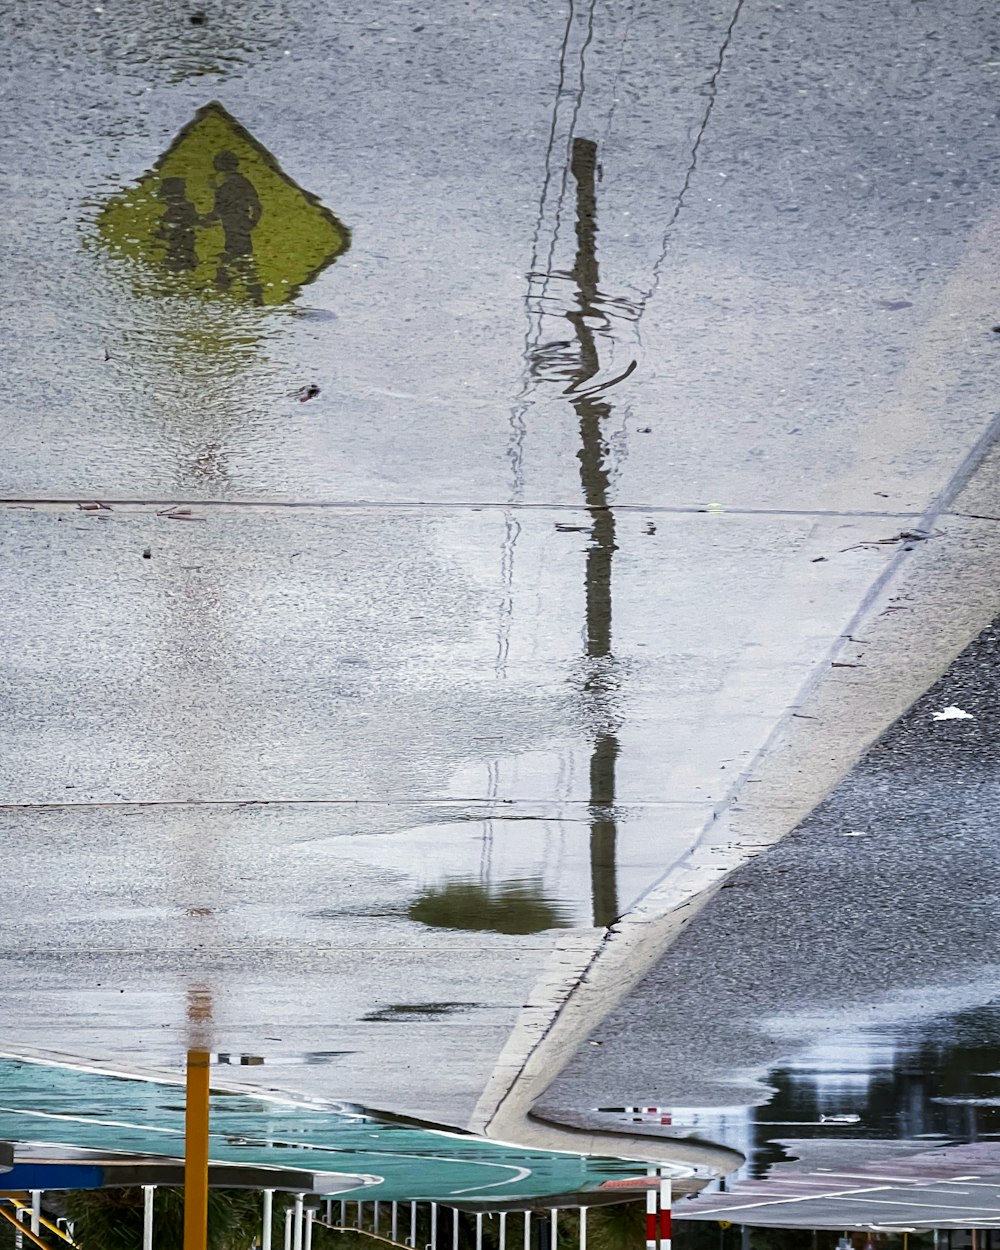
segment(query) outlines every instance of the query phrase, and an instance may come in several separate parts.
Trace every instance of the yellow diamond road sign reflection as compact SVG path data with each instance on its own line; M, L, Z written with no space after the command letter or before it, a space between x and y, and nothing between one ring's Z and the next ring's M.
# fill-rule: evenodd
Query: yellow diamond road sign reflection
M98 218L98 235L112 253L138 263L142 275L165 279L167 288L208 291L263 305L284 304L350 246L350 232L315 196L301 188L282 170L273 156L216 101L203 107L149 172L107 204Z

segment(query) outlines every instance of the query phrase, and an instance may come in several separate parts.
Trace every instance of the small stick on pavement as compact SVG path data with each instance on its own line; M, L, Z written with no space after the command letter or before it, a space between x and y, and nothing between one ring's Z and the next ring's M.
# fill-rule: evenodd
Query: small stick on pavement
M894 536L878 540L873 540L862 542L840 550L844 552L859 549L866 549L881 545L889 545L901 542L912 542L925 541L933 537L943 536L943 531L928 532L912 530L903 530Z
M156 515L169 519L189 521L203 521L207 518L195 516L190 507L174 506L160 511Z

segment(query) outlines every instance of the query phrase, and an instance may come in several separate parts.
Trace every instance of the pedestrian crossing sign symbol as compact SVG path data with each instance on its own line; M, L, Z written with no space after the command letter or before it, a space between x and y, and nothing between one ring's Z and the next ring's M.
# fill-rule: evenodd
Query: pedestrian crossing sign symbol
M280 305L290 300L349 247L350 231L312 194L300 187L282 170L273 156L218 102L202 107L153 167L133 185L111 199L98 216L98 235L109 252L131 263L142 289L201 291L260 305Z

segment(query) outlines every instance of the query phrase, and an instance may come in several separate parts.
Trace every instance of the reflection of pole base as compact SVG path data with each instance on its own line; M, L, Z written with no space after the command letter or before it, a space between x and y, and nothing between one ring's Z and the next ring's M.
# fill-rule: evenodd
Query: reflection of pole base
M14 1147L12 1143L6 1142L0 1142L0 1173L7 1172L13 1168L14 1160Z
M210 1056L206 1050L192 1049L187 1052L185 1116L184 1214L184 1250L207 1250L210 1096L209 1068Z

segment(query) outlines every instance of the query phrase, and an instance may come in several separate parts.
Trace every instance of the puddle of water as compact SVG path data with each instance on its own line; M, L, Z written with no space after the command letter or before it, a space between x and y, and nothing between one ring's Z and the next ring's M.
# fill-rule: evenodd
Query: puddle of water
M431 1002L427 1003L393 1004L369 1013L361 1018L366 1021L406 1023L430 1019L440 1019L451 1013L464 1012L475 1009L478 1005L474 1003L464 1002Z
M287 1054L281 1053L267 1056L267 1063L269 1067L279 1067L303 1065L308 1066L321 1066L334 1063L338 1060L357 1053L351 1050L311 1051Z
M411 904L408 915L411 919L432 927L463 930L488 931L511 935L522 935L571 926L573 922L572 911L546 896L540 879L525 879L495 882L486 885L470 878L454 878L437 887L427 890Z
M763 1080L775 1090L764 1106L701 1108L642 1106L599 1109L610 1123L643 1126L639 1131L675 1136L697 1136L741 1150L748 1162L732 1179L763 1178L772 1166L796 1157L798 1149L808 1149L810 1160L822 1165L822 1155L849 1142L885 1143L922 1141L964 1143L1000 1137L1000 1002L937 1017L907 1029L897 1024L858 1028L852 1033L816 1046L791 1063L771 1069Z
M405 915L405 910L401 907L387 907L381 908L366 904L352 906L346 899L344 904L335 908L323 908L307 913L307 918L315 920L338 920L345 916L356 915L368 918L383 918L400 917Z

